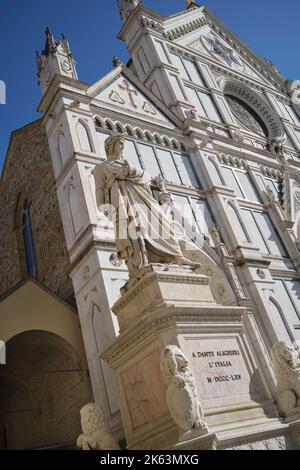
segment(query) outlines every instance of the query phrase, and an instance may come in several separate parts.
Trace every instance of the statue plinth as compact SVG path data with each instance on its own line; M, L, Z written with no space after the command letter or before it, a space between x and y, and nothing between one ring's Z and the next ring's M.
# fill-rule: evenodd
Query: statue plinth
M164 265L153 264L146 267L123 288L121 297L112 308L120 323L120 334L101 357L111 368L117 380L122 418L129 449L194 449L237 448L241 443L264 439L267 447L269 441L279 446L285 445L284 431L270 390L273 385L271 370L261 364L266 351L252 312L245 307L220 305L215 300L210 288L210 279L190 266Z
M134 322L139 320L148 313L171 306L178 307L183 306L216 305L209 284L210 280L208 276L196 273L196 268L189 266L152 264L142 269L135 277L130 279L127 283L121 290L122 297L114 304L112 309L118 319L121 333L132 326Z

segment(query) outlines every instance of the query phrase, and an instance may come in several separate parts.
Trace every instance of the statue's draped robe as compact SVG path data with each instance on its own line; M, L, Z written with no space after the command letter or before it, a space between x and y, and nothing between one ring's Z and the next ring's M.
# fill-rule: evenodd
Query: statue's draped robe
M101 210L105 204L111 205L110 217L114 222L117 254L119 258L125 260L130 272L134 272L151 263L179 263L183 255L170 224L152 195L150 187L150 177L144 170L138 169L123 160L106 161L97 166L94 172L96 184L97 207Z

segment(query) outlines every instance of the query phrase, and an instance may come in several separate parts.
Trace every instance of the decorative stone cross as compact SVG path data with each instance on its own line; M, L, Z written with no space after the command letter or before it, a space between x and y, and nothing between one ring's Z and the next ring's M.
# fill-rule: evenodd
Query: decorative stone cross
M123 83L123 85L118 85L122 90L127 91L129 98L130 102L134 108L137 108L137 106L134 100L133 94L137 96L138 94L136 90L132 88L130 88L130 85L128 81L124 80Z

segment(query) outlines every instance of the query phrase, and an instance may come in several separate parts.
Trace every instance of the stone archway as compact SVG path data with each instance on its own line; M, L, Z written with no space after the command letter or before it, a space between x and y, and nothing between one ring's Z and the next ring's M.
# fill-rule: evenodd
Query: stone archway
M90 383L85 366L80 356L70 344L60 337L52 333L44 331L28 331L18 334L9 340L6 345L7 357L7 365L0 368L0 449L14 450L19 449L64 448L75 447L77 438L80 433L80 408L91 400L91 392Z

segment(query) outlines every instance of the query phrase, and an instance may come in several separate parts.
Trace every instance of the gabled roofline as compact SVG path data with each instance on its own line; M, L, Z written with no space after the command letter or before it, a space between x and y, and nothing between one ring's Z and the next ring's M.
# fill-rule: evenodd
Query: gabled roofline
M235 42L239 49L244 50L246 54L246 56L242 54L245 60L249 60L249 56L251 58L260 65L260 67L268 73L269 77L264 78L268 80L271 76L281 87L281 89L277 88L277 92L281 92L286 93L285 86L286 81L284 77L275 71L272 66L249 47L238 35L233 32L217 17L206 7L199 7L199 10L201 10L205 17L208 25L212 26L213 23L217 24L220 29L230 38ZM187 13L189 13L194 10L189 9L172 17L173 16L168 17L164 22L165 30L165 34L169 35L168 34L168 23L172 23L172 19L178 18L181 14L183 16ZM178 33L178 37L190 34L191 31L186 31L182 28ZM173 44L176 44L177 35ZM261 70L257 70L258 73L261 74ZM233 43L232 48L236 49ZM173 41L170 37L168 40Z
M77 314L77 309L73 307L57 294L49 288L30 276L27 277L27 278L19 282L14 286L0 296L0 303L12 295L18 290L30 282L35 285L42 290L62 304L66 307L73 312Z
M133 19L137 14L142 13L149 14L154 18L159 21L164 21L167 17L158 13L155 11L148 8L142 4L139 4L132 12L127 20L121 29L117 37L118 39L123 40L124 40L123 36L126 30L130 25Z
M183 125L182 121L171 111L169 109L161 100L134 75L126 65L122 64L107 74L86 90L86 93L93 98L96 96L96 89L98 93L99 93L112 83L118 76L123 75L131 82L132 82L141 93L147 97L152 104L156 106L161 113L177 127L181 128Z
M243 48L260 63L263 68L267 69L270 74L278 81L282 82L283 90L286 80L282 75L277 74L269 63L260 56L245 43L237 34L233 32L217 17L206 7L204 7L204 11L207 16L211 19L218 23L226 32L229 36L233 36L238 44Z
M89 99L93 99L94 97L95 90L101 91L111 84L119 75L123 75L136 86L137 89L149 99L167 119L171 121L176 127L183 127L182 121L158 98L134 75L126 65L122 64L109 72L93 84L89 85L85 83L75 79L56 74L53 78L38 108L38 112L46 113L56 93L59 85L65 85L75 89L79 89L82 93L83 98Z
M103 90L112 83L113 83L118 76L121 75L123 68L123 64L120 64L102 77L98 80L86 90L87 95L93 99L97 96L97 94Z
M131 14L118 36L119 39L124 40L124 34L127 28L130 28L133 21L143 13L147 14L159 23L161 23L162 29L161 34L166 39L175 44L176 39L180 37L192 33L188 28L181 28L180 25L172 25L173 20L176 23L181 16L183 18L198 10L205 18L208 25L216 24L237 46L232 45L233 49L239 50L238 49L244 50L245 54L242 54L245 60L250 61L250 64L255 68L255 63L257 63L262 70L257 69L257 73L263 76L267 80L272 79L271 83L275 88L277 92L287 94L285 87L286 79L281 74L276 72L270 63L261 57L246 44L238 35L233 32L217 17L206 7L194 4L193 8L190 7L183 11L167 17L159 14L147 8L140 4ZM176 30L174 38L172 35L172 29ZM261 72L263 71L267 72L267 77ZM194 24L193 29L198 29ZM279 86L275 86L277 82ZM254 59L254 64L252 63Z

